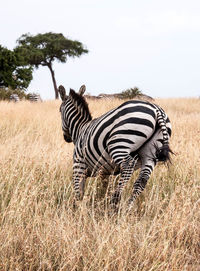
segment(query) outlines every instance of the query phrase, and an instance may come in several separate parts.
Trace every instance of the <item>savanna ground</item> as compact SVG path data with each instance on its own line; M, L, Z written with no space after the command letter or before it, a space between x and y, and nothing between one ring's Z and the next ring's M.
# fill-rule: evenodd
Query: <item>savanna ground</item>
M161 271L166 270L195 271L200 270L200 105L200 99L160 99L155 102L164 108L170 117L173 127L173 133L171 141L171 147L175 154L172 158L172 164L168 166L164 165L157 165L144 192L136 202L131 213L127 214L119 213L112 217L108 215L108 197L103 196L100 179L88 179L84 200L77 209L73 209L73 191L71 182L73 145L65 143L63 139L59 109L60 102L56 101L33 104L26 102L21 102L17 104L0 102L0 270L126 270L144 270ZM98 116L122 102L114 99L113 101L90 101L89 106L94 117ZM124 193L122 206L130 194L133 182L139 172L136 172Z

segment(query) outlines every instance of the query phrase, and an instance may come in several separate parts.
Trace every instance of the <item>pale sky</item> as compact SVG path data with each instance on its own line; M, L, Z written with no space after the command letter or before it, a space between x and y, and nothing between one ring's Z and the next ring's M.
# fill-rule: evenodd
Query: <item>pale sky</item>
M122 1L118 0L59 0L55 1L49 0L2 0L0 7L0 44L12 50L16 45L16 41L22 34L29 33L33 35L49 32L61 33L66 37L73 40L78 40L84 44L89 51L89 53L78 58L70 59L64 64L55 62L53 67L58 85L63 84L68 91L70 87L77 91L82 84L86 85L87 92L95 96L101 93L117 93L131 87L137 86L144 93L153 97L200 97L200 0L126 0ZM54 91L51 77L48 68L41 67L33 72L33 79L28 89L29 92L39 92L43 99L54 99Z

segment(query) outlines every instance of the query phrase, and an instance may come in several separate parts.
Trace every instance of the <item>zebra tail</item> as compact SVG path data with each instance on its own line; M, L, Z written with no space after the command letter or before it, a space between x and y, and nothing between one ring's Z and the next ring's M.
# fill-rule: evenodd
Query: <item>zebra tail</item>
M163 144L161 148L156 147L156 159L163 162L170 161L170 153L174 154L173 153L169 146L169 135L168 130L166 126L166 116L162 109L158 107L157 108L157 121L160 128L162 132L163 136Z
M170 155L170 153L174 154L173 153L168 144L164 144L163 146L159 148L157 147L156 153L156 157L157 161L163 162L167 162L167 161L171 162Z

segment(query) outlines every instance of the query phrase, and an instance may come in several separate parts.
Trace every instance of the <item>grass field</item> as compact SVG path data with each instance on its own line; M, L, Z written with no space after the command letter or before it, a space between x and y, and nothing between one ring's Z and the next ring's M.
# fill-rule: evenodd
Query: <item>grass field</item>
M101 184L98 179L88 179L84 200L75 211L73 207L73 191L71 182L73 145L65 143L62 134L59 107L60 101L52 101L35 104L27 102L21 102L17 104L0 102L0 270L95 270L134 270L161 271L165 270L174 271L200 271L200 99L160 99L155 102L164 108L169 116L172 123L173 131L171 142L171 147L175 154L172 158L172 164L168 166L164 165L157 165L144 192L136 202L131 214L119 214L111 218L105 210L106 198L102 196ZM102 102L90 101L89 106L94 117L98 116L119 104L120 100ZM133 177L124 194L123 200L129 197L134 178L139 172L135 172Z

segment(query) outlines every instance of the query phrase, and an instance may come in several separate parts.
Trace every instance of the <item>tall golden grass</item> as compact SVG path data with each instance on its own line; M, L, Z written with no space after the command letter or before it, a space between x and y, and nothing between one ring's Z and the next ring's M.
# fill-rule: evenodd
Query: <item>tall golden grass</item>
M21 102L17 104L0 102L0 270L132 270L143 270L160 271L165 270L198 271L200 264L200 99L160 99L155 102L164 108L170 117L173 127L173 132L171 140L171 147L175 154L172 158L172 164L168 166L162 165L157 165L144 192L135 204L131 214L121 214L111 217L107 215L105 200L101 193L101 182L97 179L89 179L84 199L77 209L73 209L73 191L71 182L73 145L65 143L63 139L59 109L60 102L56 101L33 104L26 102ZM117 105L121 102L119 100L101 102L89 101L89 106L94 117L98 116ZM134 179L138 173L136 171L124 194L124 200L129 196Z

